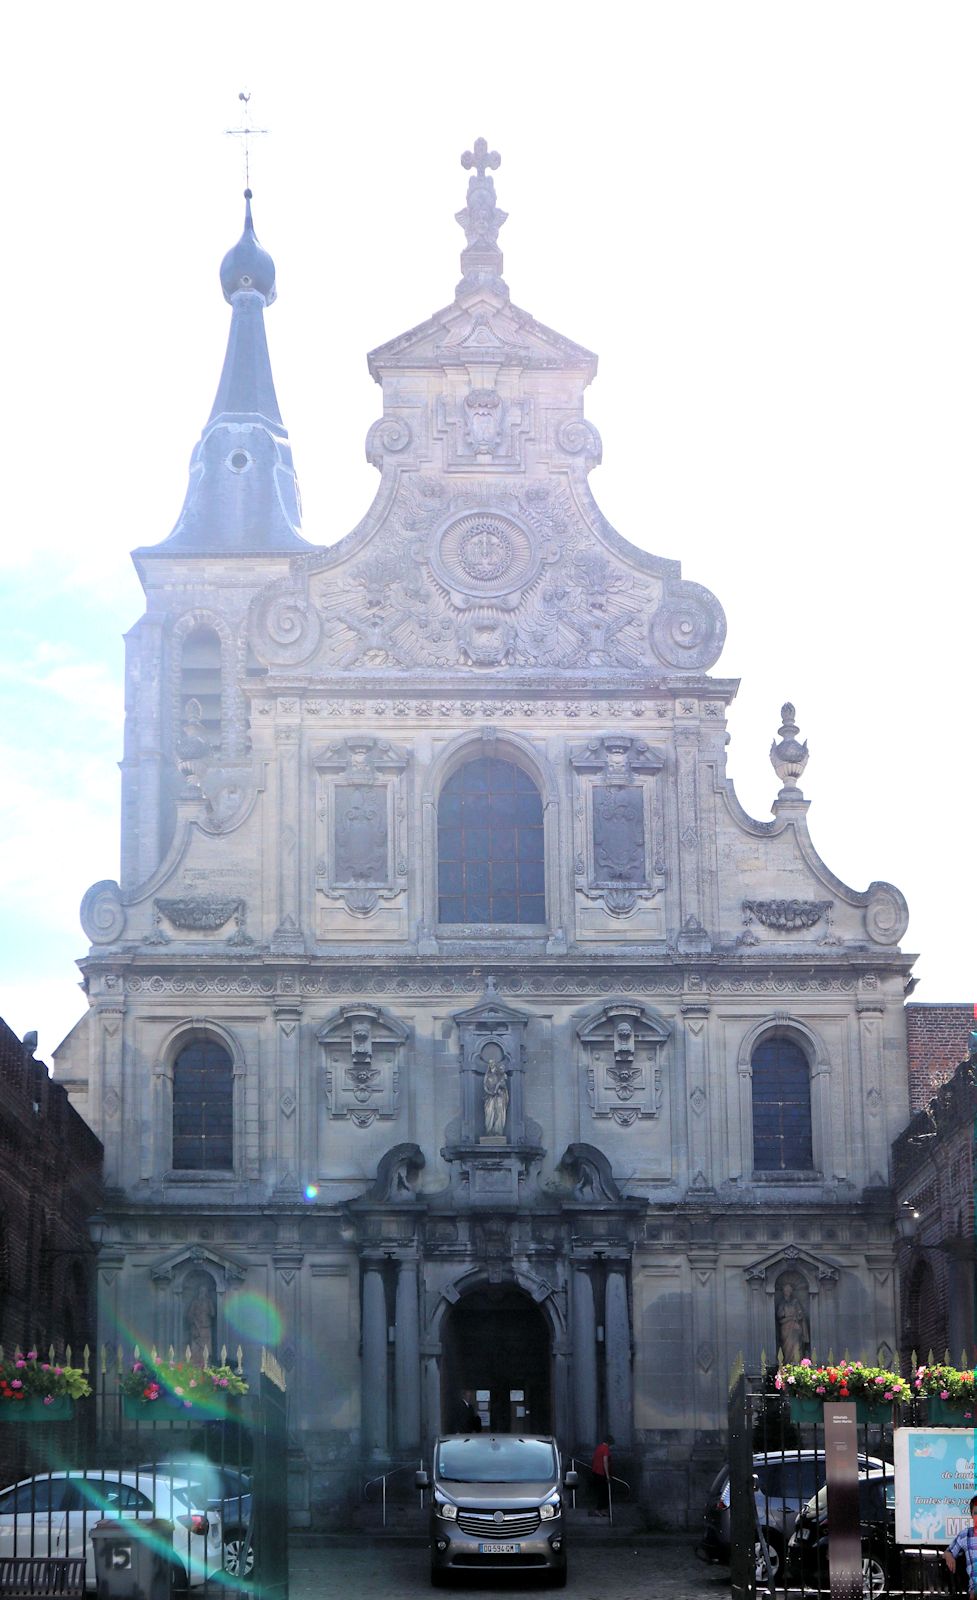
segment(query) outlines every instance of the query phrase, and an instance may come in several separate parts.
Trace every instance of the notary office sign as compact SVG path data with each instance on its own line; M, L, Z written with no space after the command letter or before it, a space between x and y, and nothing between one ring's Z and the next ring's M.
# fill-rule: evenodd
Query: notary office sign
M909 1545L945 1545L962 1529L971 1525L968 1502L977 1491L975 1475L975 1446L977 1431L966 1429L904 1427L896 1430L894 1436L894 1455L896 1502L896 1542Z

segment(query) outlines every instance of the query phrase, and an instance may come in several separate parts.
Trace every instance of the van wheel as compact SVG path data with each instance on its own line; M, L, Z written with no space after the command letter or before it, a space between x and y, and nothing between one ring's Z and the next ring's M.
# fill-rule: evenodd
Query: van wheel
M875 1555L863 1558L862 1565L863 1594L864 1600L877 1600L886 1593L888 1586L888 1580L883 1562Z

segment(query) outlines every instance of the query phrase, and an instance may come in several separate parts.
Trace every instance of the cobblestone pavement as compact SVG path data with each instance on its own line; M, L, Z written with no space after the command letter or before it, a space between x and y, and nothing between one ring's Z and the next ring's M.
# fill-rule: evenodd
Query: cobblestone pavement
M637 1544L589 1545L570 1548L567 1600L704 1600L729 1600L729 1573L726 1567L705 1565L694 1556L691 1535L687 1543L671 1539ZM335 1595L344 1600L400 1600L404 1597L431 1595L427 1550L415 1544L407 1546L364 1539L317 1547L293 1547L290 1557L290 1600L328 1600ZM552 1593L537 1581L506 1579L504 1585L480 1575L449 1592L490 1600Z

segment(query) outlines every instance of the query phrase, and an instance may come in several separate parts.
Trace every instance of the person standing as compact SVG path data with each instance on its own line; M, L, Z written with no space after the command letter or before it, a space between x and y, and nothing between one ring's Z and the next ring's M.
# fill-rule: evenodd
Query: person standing
M944 1560L951 1575L955 1574L957 1558L961 1555L965 1557L968 1583L968 1592L971 1597L977 1596L977 1494L969 1502L971 1526L960 1531L944 1551Z
M593 1454L591 1465L591 1470L594 1477L597 1505L595 1515L608 1516L610 1507L610 1482L612 1474L611 1457L611 1448L614 1443L613 1437L609 1432L603 1441L598 1444Z

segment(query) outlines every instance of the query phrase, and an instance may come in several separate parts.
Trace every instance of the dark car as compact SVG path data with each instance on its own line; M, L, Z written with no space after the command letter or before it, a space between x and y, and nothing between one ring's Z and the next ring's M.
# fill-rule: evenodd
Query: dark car
M563 1475L558 1447L553 1437L480 1432L442 1436L435 1443L431 1477L423 1469L415 1475L418 1488L431 1490L430 1543L432 1584L439 1587L454 1577L477 1572L507 1570L524 1577L535 1572L558 1588L566 1584L567 1567L563 1488L575 1488L578 1476L572 1470Z
M768 1575L759 1539L756 1545L757 1580L778 1579L782 1572L786 1548L797 1513L825 1482L826 1464L823 1450L796 1449L753 1455L757 1521L766 1541L771 1570ZM705 1560L727 1562L730 1558L730 1478L728 1466L724 1466L712 1484L704 1515L704 1531L698 1552ZM884 1469L882 1460L859 1453L861 1467Z
M245 1577L255 1577L255 1553L251 1538L252 1506L252 1480L250 1474L210 1460L203 1456L185 1454L162 1459L139 1469L144 1472L173 1474L187 1478L201 1486L203 1500L206 1506L220 1512L223 1529L223 1568L231 1575Z
M861 1472L859 1484L859 1515L861 1527L863 1595L870 1600L894 1590L934 1592L946 1584L940 1549L933 1547L899 1546L895 1538L895 1479L890 1465ZM800 1509L787 1549L787 1572L792 1581L827 1591L830 1587L828 1556L828 1490L826 1485Z

